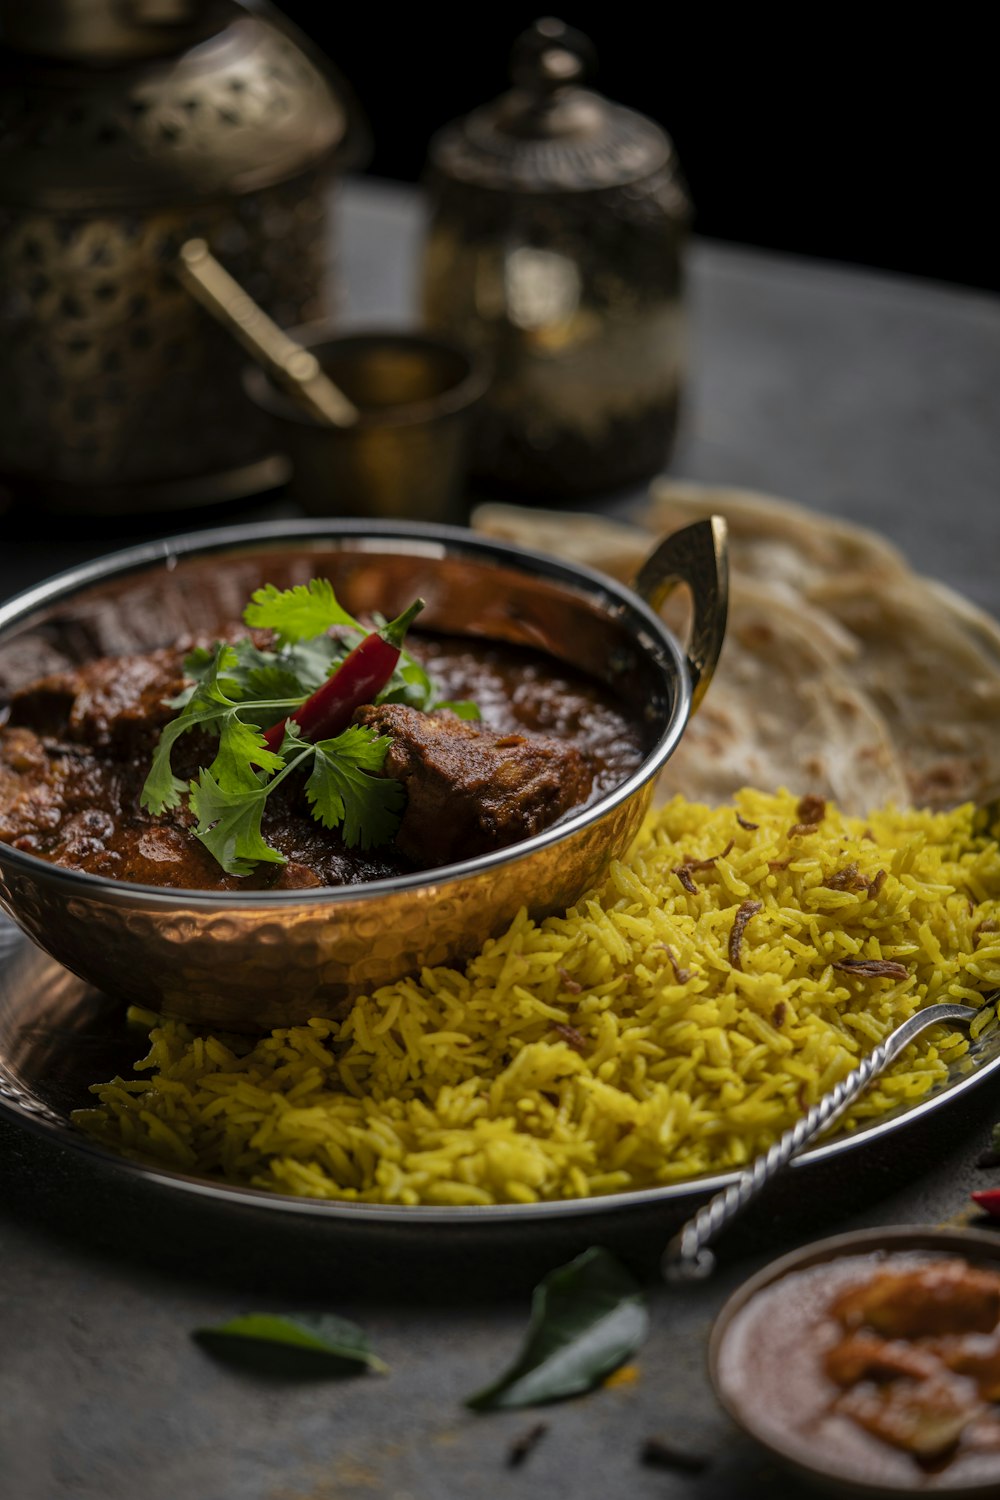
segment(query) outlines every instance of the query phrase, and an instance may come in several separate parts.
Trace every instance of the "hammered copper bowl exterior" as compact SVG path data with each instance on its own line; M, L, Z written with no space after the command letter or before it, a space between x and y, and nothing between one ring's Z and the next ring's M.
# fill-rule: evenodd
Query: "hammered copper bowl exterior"
M331 577L340 597L355 614L377 609L391 617L418 593L427 599L427 627L536 646L589 671L620 693L643 728L647 754L637 773L597 803L514 848L438 871L321 891L197 893L133 885L67 870L0 844L0 903L29 936L60 962L107 993L189 1021L232 1030L259 1030L337 1013L349 998L429 965L460 962L506 926L521 906L538 916L565 908L603 876L612 858L625 853L648 807L656 773L680 737L691 707L691 680L684 653L650 610L631 591L599 576L449 528L320 522L205 533L135 549L55 580L0 608L0 705L16 686L74 661L163 645L188 631L211 631L238 616L252 590L267 580L285 587L320 574Z

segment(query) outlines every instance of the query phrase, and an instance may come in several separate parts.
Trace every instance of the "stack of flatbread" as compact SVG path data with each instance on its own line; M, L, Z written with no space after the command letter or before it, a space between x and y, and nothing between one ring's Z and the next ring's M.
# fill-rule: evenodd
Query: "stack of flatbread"
M1000 624L940 584L914 574L896 548L877 534L786 502L742 491L657 480L636 525L601 517L491 504L480 506L473 515L474 529L631 579L659 538L713 512L729 523L731 576L729 623L721 660L707 695L661 777L661 792L717 804L743 785L831 796L847 812L862 813L887 802L944 809L971 800L983 805L1000 797Z

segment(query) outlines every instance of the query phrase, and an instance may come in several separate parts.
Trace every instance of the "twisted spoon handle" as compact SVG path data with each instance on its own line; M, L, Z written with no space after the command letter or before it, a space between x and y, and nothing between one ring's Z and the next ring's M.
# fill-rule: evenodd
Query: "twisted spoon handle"
M699 1280L710 1276L716 1261L708 1246L757 1195L805 1144L835 1122L868 1084L926 1028L944 1022L970 1023L979 1012L976 1008L953 1003L940 1003L922 1010L900 1025L849 1074L822 1098L765 1153L759 1156L732 1184L711 1198L678 1232L668 1244L661 1263L663 1275L669 1281Z

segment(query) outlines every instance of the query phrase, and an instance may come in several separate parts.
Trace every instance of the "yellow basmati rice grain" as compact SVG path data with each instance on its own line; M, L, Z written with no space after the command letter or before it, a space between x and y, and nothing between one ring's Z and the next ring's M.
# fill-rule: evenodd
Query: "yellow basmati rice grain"
M768 1145L894 1027L921 1007L947 997L975 1004L1000 984L1000 850L971 806L944 813L882 809L861 822L828 807L815 830L790 835L798 819L795 797L743 791L732 805L713 810L677 798L650 819L631 854L566 914L535 922L524 911L463 970L431 969L358 999L340 1022L319 1019L259 1039L200 1037L174 1021L154 1025L143 1078L95 1086L99 1107L76 1112L76 1125L119 1151L265 1189L317 1198L405 1204L482 1205L587 1197L681 1181L705 1172L740 1167ZM967 1052L970 1040L958 1031L922 1039L855 1104L846 1128L927 1095ZM858 958L895 960L909 971L906 980L860 977L834 965ZM729 949L736 911L745 899L762 905L746 926L735 967ZM985 1007L973 1038L995 1022ZM688 864L693 894L675 872Z

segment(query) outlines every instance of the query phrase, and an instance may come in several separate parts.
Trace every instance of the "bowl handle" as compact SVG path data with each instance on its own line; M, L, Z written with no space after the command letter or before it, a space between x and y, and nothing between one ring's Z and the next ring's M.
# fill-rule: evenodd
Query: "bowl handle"
M678 584L686 584L692 597L693 617L686 651L692 684L692 713L698 708L716 668L724 640L728 603L728 570L727 525L723 516L713 516L689 525L665 538L648 557L631 585L657 614Z

